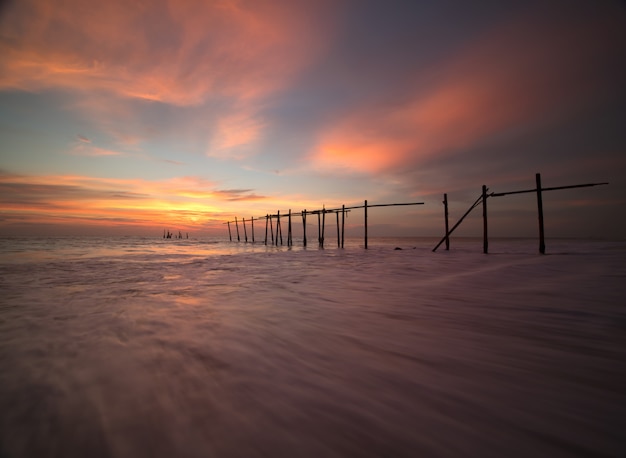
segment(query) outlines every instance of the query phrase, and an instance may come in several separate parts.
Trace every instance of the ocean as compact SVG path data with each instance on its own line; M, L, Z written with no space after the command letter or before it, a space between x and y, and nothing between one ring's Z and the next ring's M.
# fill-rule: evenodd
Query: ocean
M626 456L626 242L565 240L547 240L547 255L539 255L537 240L490 240L490 254L482 254L482 240L451 240L451 249L432 252L436 239L370 239L368 251L354 239L342 250L334 246L272 246L219 239L95 238L0 238L0 457L539 457Z

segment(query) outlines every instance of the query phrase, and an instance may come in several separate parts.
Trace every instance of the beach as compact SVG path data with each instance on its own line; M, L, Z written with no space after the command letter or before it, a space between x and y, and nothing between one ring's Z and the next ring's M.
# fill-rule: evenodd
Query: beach
M356 241L345 248L278 247L214 240L173 240L129 238L1 239L0 248L0 457L371 457L530 457L625 456L626 440L626 242L565 240L548 240L547 255L538 254L535 240L493 240L486 256L479 240L454 241L449 251L432 252L436 239L373 239L367 251Z

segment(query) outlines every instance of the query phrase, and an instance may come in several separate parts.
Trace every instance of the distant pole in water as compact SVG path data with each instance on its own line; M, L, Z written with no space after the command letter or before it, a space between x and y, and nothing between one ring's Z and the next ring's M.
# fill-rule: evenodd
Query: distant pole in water
M254 233L254 217L251 217L251 226L252 236L252 240L253 244L255 242Z
M482 187L482 196L483 218L483 251L486 255L488 252L488 235L487 212L487 188L484 184Z
M317 214L318 218L318 246L320 246L322 245L321 232L321 216L318 210Z
M274 244L274 235L272 219L272 215L269 215L270 226L271 236L271 240L273 246Z
M235 217L236 230L237 234L237 240L240 241L240 237L238 225L237 217Z
M342 205L342 221L341 240L341 248L344 248L344 237L345 231L344 233L345 225L345 205L346 204Z
M444 193L444 198L443 202L444 206L445 231L445 242L446 250L449 250L449 233L448 206L447 193Z
M246 244L248 242L246 226L245 222L245 218L242 218L244 231L244 236Z
M340 231L339 212L336 212L337 231L337 245L339 249L341 247L340 232Z
M541 254L545 254L545 249L544 226L543 208L542 201L542 195L541 178L540 173L536 173L537 200L538 212L539 234L539 251Z
M266 220L265 231L265 235L264 244L267 245L268 227L269 216L270 215L266 214Z
M322 215L322 225L321 240L321 244L322 248L324 247L325 231L325 215L326 211L325 210L325 206L323 206Z
M306 227L306 213L307 215L306 209L302 212L303 228L303 246L305 247L307 246Z
M287 242L288 246L292 246L293 245L292 238L292 232L291 213L291 209L289 209L288 216L288 238Z
M277 215L276 232L276 244L278 247L279 234L280 236L280 245L283 246L282 229L280 222L280 211L277 211Z
M364 248L368 250L368 236L367 217L367 200L365 200L364 203Z

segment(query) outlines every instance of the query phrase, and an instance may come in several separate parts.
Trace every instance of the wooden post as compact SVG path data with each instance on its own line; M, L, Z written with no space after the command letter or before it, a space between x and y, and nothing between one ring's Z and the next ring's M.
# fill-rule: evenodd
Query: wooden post
M272 215L269 215L270 226L271 236L271 240L273 246L274 244L274 235L272 219Z
M367 217L367 200L365 200L364 205L364 248L368 250L368 236Z
M246 229L245 218L242 218L244 231L245 242L247 243L248 242L247 233Z
M278 243L279 233L280 235L280 243L281 247L283 245L282 230L280 222L280 211L277 211L277 216L276 235L276 244L278 247Z
M449 217L448 208L448 204L447 195L448 194L444 193L444 198L443 202L444 206L445 231L446 236L445 237L445 242L446 250L449 250L449 224L448 215Z
M228 225L229 239L232 243L232 237L231 233L230 222L227 222ZM164 234L164 239L165 237L165 232Z
M307 215L306 209L302 212L303 226L303 246L305 247L307 246L306 229L306 213Z
M340 231L339 212L336 212L337 231L337 245L339 249L341 247L340 232Z
M268 226L269 219L269 216L270 215L266 214L266 218L265 235L264 244L267 245Z
M325 216L326 210L325 212L325 207L323 207L322 214L322 227L321 244L322 248L324 247L325 229Z
M291 214L291 209L289 209L288 218L288 239L287 244L288 242L288 246L292 246L292 233Z
M322 244L321 231L321 216L319 211L317 212L318 220L318 246L321 246Z
M487 188L484 184L482 187L482 195L483 217L483 251L486 255L488 252L488 236L487 213Z
M541 254L545 254L544 222L543 214L542 195L541 178L540 173L536 173L537 200L538 211L539 233L539 251Z
M253 244L255 242L254 233L254 225L253 220L254 222L254 217L251 217L251 226L252 236L252 240Z
M345 205L346 204L342 205L342 221L341 240L341 248L344 248L344 237L345 231L344 233L345 225Z
M235 217L236 228L237 232L237 240L240 241L240 238L238 224L237 217Z

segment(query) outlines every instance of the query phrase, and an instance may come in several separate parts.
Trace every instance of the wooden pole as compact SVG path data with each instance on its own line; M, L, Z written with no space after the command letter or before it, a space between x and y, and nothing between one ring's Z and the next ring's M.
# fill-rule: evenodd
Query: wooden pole
M268 226L269 219L269 215L267 214L266 214L266 220L265 231L265 235L264 244L267 245Z
M449 219L447 193L444 193L444 198L443 202L444 206L445 231L446 236L445 237L445 242L446 250L449 250Z
M306 213L307 215L306 209L302 212L303 226L303 246L305 247L307 246L306 229Z
M288 218L288 246L292 246L292 233L291 214L291 209L289 209Z
M325 231L325 214L326 212L324 207L323 206L322 215L322 227L321 244L322 248L324 247Z
M345 231L344 233L345 225L345 205L342 205L342 221L341 240L341 248L344 248L344 237Z
M253 244L255 242L254 233L254 217L251 217L251 226L252 236L252 240Z
M367 200L365 200L364 203L364 248L368 250L368 236L367 217L367 206L368 208Z
M272 215L269 215L270 226L271 236L271 240L273 246L274 244L274 235L272 219Z
M242 218L244 231L245 242L247 243L248 242L247 233L246 229L245 218Z
M231 233L230 222L227 223L228 225L229 239L232 243L232 237ZM165 237L165 232L164 234L164 239Z
M340 233L340 229L339 214L340 213L336 212L337 234L337 245L339 249L341 246Z
M540 173L536 173L537 200L538 212L539 234L539 251L541 254L545 254L544 222L543 213L542 195L541 178Z
M482 187L482 195L483 217L483 251L486 255L488 252L488 235L487 212L487 188L484 184Z
M321 217L320 212L317 212L318 220L318 246L321 246L322 244L321 231Z
M281 247L283 245L282 230L280 222L280 211L277 211L276 239L276 244L278 247L278 239L280 233L280 243Z
M237 232L237 240L240 241L240 238L238 224L237 217L235 217L236 228Z

